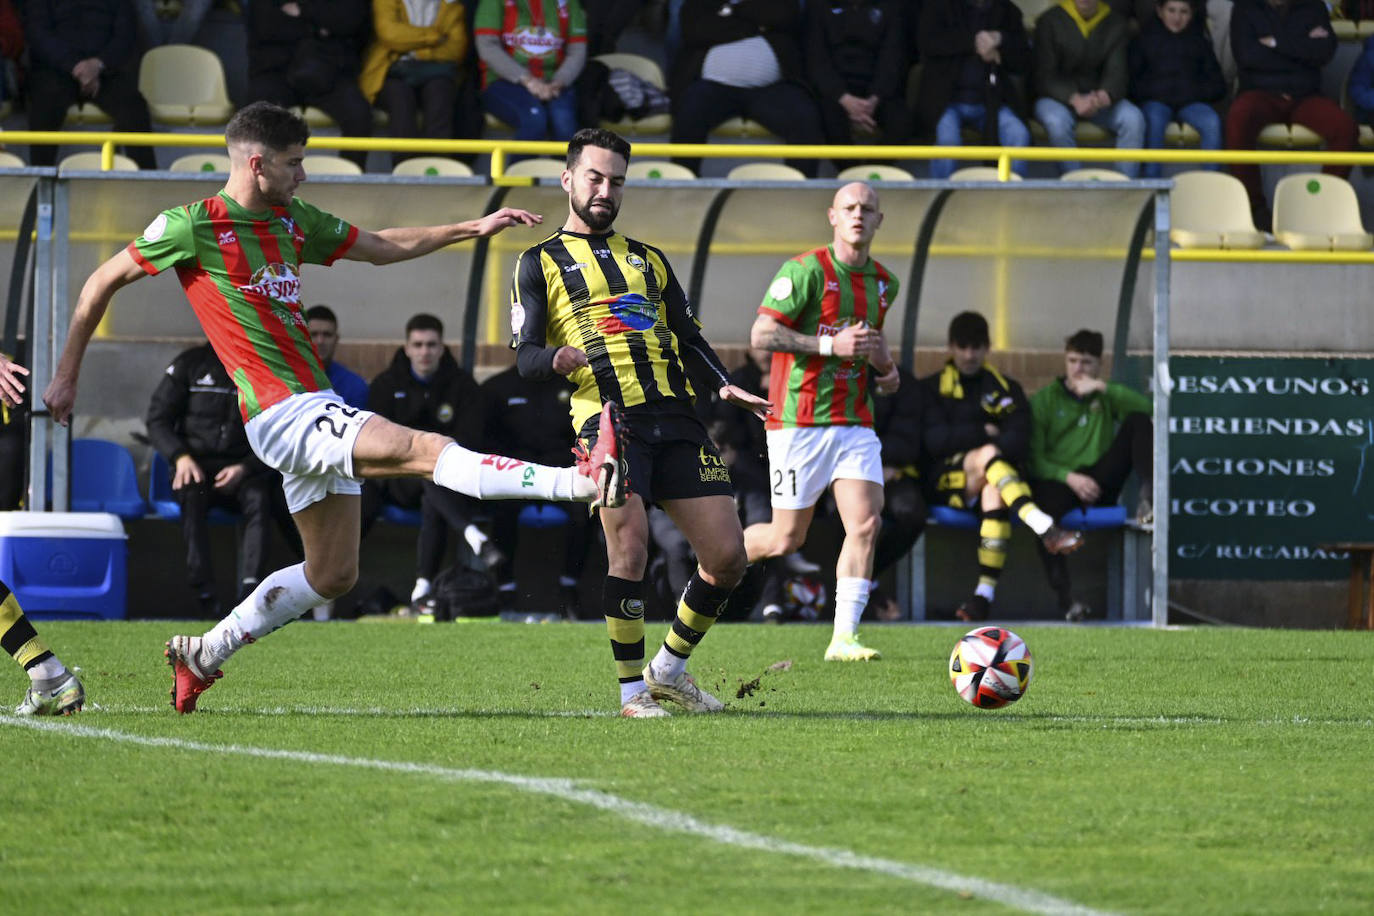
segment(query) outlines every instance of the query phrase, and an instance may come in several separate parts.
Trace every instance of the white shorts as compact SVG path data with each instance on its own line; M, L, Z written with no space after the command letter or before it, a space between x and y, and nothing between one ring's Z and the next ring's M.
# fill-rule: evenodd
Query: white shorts
M766 431L771 485L771 503L774 508L796 510L814 506L830 483L838 479L854 479L870 481L883 486L880 442L872 429L865 426L823 426L790 428Z
M352 448L363 425L374 413L349 407L332 389L293 395L270 407L248 421L245 428L250 445L257 456L266 464L282 473L284 490L289 511L294 514L331 494L357 494L361 492L360 482L353 476Z

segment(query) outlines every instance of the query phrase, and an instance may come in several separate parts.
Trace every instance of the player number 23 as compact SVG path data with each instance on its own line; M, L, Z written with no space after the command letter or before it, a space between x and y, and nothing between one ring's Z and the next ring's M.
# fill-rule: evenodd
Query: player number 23
M359 410L334 402L329 402L324 407L326 414L319 416L313 424L317 429L328 432L337 438L343 439L348 424L336 425L331 411L337 411L343 418L350 419L357 416Z
M774 483L772 493L779 496L783 495L784 479L784 474L789 481L791 491L790 495L797 496L796 473L794 469L786 470L778 469L773 472Z

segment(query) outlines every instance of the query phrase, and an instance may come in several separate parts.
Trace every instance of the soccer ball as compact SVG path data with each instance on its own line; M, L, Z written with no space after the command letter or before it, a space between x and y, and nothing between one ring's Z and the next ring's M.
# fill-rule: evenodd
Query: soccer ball
M1019 699L1027 689L1033 673L1033 658L1024 641L1014 633L1002 627L991 626L974 629L961 638L952 651L949 664L949 674L955 689L962 698L976 707L988 709L1000 707Z

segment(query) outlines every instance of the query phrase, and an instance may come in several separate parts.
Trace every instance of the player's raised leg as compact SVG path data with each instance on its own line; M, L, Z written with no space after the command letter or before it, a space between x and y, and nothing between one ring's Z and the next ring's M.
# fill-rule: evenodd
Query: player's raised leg
M6 584L0 581L0 644L29 675L30 685L14 713L21 716L44 715L70 715L81 710L86 696L81 682L43 642Z
M675 619L659 651L644 671L644 679L654 699L671 701L693 712L715 712L724 707L718 699L699 687L685 668L691 654L723 610L730 595L744 575L746 560L743 534L732 497L717 495L686 499L662 500L662 507L687 538L698 558L698 568L689 581L680 598Z
M883 486L870 480L839 478L833 483L833 494L845 533L836 568L835 612L832 639L823 657L828 661L867 661L881 658L879 651L860 644L857 632L858 623L868 601L875 548L880 527L883 502Z

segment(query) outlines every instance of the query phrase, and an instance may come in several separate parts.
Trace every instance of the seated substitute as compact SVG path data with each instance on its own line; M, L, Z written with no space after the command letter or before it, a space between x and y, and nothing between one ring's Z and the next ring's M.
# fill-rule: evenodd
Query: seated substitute
M443 342L443 322L431 314L419 313L406 322L405 341L388 368L371 381L368 409L397 423L414 429L445 434L466 448L478 449L483 435L484 422L481 398L475 379L458 364ZM474 498L443 488L427 479L390 479L365 482L363 500L364 535L386 502L410 509L420 509L422 517L417 549L417 577L410 596L413 603L429 594L432 582L444 563L448 526L462 532L472 551L491 569L504 559L492 541L472 522L477 513Z
M221 616L212 567L208 517L211 507L225 508L242 513L243 535L240 550L240 581L234 603L242 601L265 575L273 498L281 479L255 456L249 444L239 407L237 390L209 343L183 351L169 365L153 393L145 418L150 443L169 463L173 492L181 509L189 587L196 593L202 615Z
M1033 422L1028 467L1034 501L1056 519L1076 507L1115 505L1130 471L1135 470L1143 485L1136 517L1144 524L1152 520L1153 429L1151 420L1152 402L1144 395L1124 385L1100 379L1103 334L1082 329L1066 339L1065 374L1037 392L1030 400ZM1080 621L1092 613L1086 605L1073 600L1066 558L1041 550L1047 576L1069 621Z
M484 447L496 453L531 462L556 465L568 459L576 440L566 420L574 385L561 376L549 382L523 378L515 365L487 379L480 387L485 416ZM483 508L491 520L492 540L503 556L495 568L504 605L513 604L516 588L513 565L519 532L518 517L532 503L512 500L489 504ZM585 564L589 517L575 508L566 512L568 520L564 526L565 555L558 579L564 616L575 620L580 614L578 587Z
M974 594L957 608L956 617L969 622L987 619L1010 539L1012 511L1033 530L1051 553L1070 553L1083 545L1082 533L1058 528L1054 519L1037 505L1016 467L1027 456L1031 427L1030 408L1021 385L986 362L991 343L986 319L977 312L965 311L952 318L948 333L949 358L943 369L921 380L927 389L923 439L932 461L930 496L934 503L980 511L979 576Z
M339 339L337 315L328 305L318 304L306 310L305 314L309 335L327 375L331 387L351 408L366 409L368 400L368 384L364 379L334 358Z

